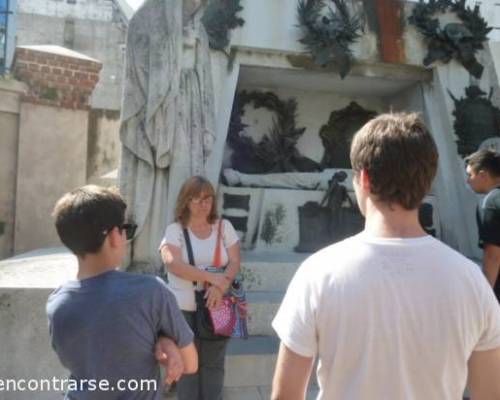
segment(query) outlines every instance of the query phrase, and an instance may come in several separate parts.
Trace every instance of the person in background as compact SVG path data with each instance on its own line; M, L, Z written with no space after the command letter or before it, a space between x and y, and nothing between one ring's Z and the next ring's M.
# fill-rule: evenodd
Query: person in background
M466 164L467 182L474 192L486 195L480 202L477 208L477 220L479 235L479 245L483 250L483 270L491 286L493 287L498 300L500 301L500 281L498 278L500 267L500 154L490 149L482 149L466 157Z

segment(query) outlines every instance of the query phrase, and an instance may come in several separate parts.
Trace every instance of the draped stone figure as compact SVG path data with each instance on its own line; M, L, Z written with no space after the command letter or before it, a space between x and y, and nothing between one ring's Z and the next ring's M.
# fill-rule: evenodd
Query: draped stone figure
M175 204L180 187L186 178L195 174L204 174L206 161L215 138L215 120L214 99L208 37L200 20L205 6L202 0L147 0L130 21L127 40L126 77L123 100L120 136L122 143L122 159L120 169L120 189L127 202L127 217L138 224L137 234L130 247L130 263L142 271L154 273L159 272L162 264L157 249L166 225L173 221Z

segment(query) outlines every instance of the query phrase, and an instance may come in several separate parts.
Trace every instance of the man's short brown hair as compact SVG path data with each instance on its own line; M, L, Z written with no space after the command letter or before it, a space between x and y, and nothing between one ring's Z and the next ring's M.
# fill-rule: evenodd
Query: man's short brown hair
M437 149L434 141L426 127L417 114L398 113L380 115L367 123L356 134L352 143L350 155L355 178L361 170L365 170L370 178L370 191L379 201L390 204L398 204L408 210L416 209L430 189L433 180L436 174L438 157Z
M500 177L500 153L494 151L494 150L485 148L477 151L468 156L465 160L467 165L469 165L472 169L476 173L482 170L487 171L491 176L496 177Z
M76 255L83 256L87 253L95 253L99 251L106 237L107 232L114 227L119 227L124 223L126 205L118 190L105 188L93 185L87 185L67 193L57 201L53 213L56 229L62 242L66 246Z

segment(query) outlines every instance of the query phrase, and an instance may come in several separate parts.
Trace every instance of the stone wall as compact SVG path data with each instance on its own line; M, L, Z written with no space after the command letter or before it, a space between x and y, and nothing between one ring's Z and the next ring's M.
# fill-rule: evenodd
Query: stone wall
M0 199L0 229L0 258L42 247L60 245L52 221L51 212L55 202L63 193L86 183L88 126L90 98L101 68L100 62L59 47L18 47L13 68L15 76L24 83L14 81L0 83L0 128L0 157L1 163L0 180L3 190Z
M121 150L119 138L120 114L118 111L97 109L91 109L89 116L88 142L87 151L88 155L87 160L87 181L93 183L100 184L104 184L102 176L118 169L120 160Z
M18 145L19 116L20 112L20 99L22 94L27 88L19 82L12 80L0 80L0 185L1 189L0 202L0 259L7 257L13 254L14 246L14 234L16 179L18 160L18 155L17 151Z
M93 20L108 21L112 21L113 15L113 0L77 0L71 1L49 0L18 0L18 8L20 12L34 14L59 17L64 18L69 17Z
M126 29L126 22L112 0L79 0L72 3L56 0L18 0L18 14L17 45L57 45L77 51L99 60L103 63L101 78L96 87L91 102L93 108L119 110L122 87L122 82Z
M76 53L54 46L28 46L17 48L15 57L14 74L20 80L28 84L30 91L23 97L23 101L44 105L69 109L90 109L90 97L95 86L99 80L99 75L102 65L99 61L84 57L75 57Z

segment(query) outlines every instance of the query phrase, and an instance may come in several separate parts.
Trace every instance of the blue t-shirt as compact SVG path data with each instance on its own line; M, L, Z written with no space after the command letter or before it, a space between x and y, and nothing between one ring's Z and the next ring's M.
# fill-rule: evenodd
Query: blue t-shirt
M173 339L179 347L185 347L193 341L193 335L177 305L175 298L161 279L150 276L138 275L117 271L110 271L91 278L78 281L70 281L54 291L50 296L47 303L47 312L52 345L61 362L71 373L71 383L78 382L78 387L68 385L68 399L127 399L156 400L162 398L162 385L160 381L160 368L155 359L154 348L158 335L162 334ZM106 380L113 389L95 390L97 385L106 385ZM144 380L156 380L157 385L147 384ZM137 386L143 390L121 390Z

